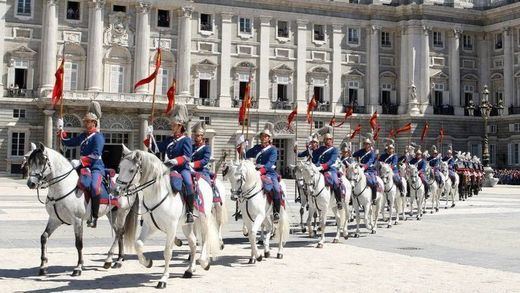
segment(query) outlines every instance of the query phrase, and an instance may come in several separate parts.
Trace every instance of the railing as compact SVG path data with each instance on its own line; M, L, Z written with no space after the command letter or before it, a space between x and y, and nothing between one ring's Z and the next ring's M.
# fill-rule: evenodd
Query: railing
M398 105L390 104L383 104L382 107L382 114L398 115Z
M474 112L473 116L478 117L480 117L482 113L481 114L481 110L479 106L475 106ZM498 108L493 106L490 113L490 116L499 116L498 109ZM464 114L465 116L469 116L469 113L467 109L464 109Z
M24 97L28 98L33 97L34 90L22 89L16 89L10 88L5 90L7 98L8 97Z
M276 102L271 102L271 107L272 109L281 110L291 110L292 108L293 103L288 101L274 101Z
M232 98L232 108L240 108L242 104L242 100L237 98ZM256 109L258 108L258 102L256 100L252 100L251 103L251 108Z
M453 106L449 105L442 105L438 106L433 106L434 114L439 115L454 115L454 110Z
M219 106L219 100L214 98L194 98L194 105L202 106L217 107Z
M343 105L343 112L346 112L348 107L352 107L353 109L353 113L360 114L364 114L366 113L366 109L365 106L361 106L355 105L354 106L350 105Z
M318 112L329 112L331 111L330 104L329 102L324 102L326 103L319 103L316 108L315 111Z
M510 106L509 109L509 114L520 114L520 107L516 106Z

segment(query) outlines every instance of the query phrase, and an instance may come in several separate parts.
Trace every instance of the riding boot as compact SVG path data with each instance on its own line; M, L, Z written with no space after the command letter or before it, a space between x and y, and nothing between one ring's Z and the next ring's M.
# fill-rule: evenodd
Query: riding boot
M89 224L87 225L91 228L96 228L97 226L97 221L99 208L100 202L100 198L99 196L95 196L91 198L91 220Z
M378 187L375 186L371 187L372 195L372 203L374 204L377 197L377 188Z
M338 210L342 210L343 209L342 200L341 190L340 187L336 187L334 190L335 200L336 198L337 208Z
M188 191L186 195L186 223L193 223L194 221L193 215L194 207L194 193Z
M424 186L425 194L425 199L428 199L429 197L429 185L425 182L423 182Z
M281 199L277 198L273 198L273 221L275 224L279 221L280 217L280 211L281 203Z

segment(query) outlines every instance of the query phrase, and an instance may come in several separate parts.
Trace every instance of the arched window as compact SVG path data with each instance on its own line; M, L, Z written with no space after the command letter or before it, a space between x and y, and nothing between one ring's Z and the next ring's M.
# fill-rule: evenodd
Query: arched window
M112 46L104 57L104 91L114 93L123 93L130 92L131 86L130 87L132 71L131 73L132 65L132 60L131 55L127 48L119 46Z

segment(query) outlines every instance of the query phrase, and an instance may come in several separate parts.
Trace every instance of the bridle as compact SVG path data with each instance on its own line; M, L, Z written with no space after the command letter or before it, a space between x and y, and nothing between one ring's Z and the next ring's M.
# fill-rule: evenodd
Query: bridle
M312 179L312 183L307 183L306 180L302 179L303 182L306 189L308 190L308 187L312 187L313 193L310 195L315 198L319 196L323 191L325 188L325 183L321 190L317 193L314 193L316 187L320 184L322 176L320 176L319 172L315 171L311 166L312 176L311 174ZM318 177L317 179L315 178Z
M50 202L57 202L65 198L77 190L77 185L75 185L74 189L66 194L57 198L53 198L47 195L46 202L41 201L39 190L42 189L48 188L62 181L70 175L76 168L70 168L72 169L65 173L52 178L48 179L47 178L51 173L44 175L47 169L50 170L52 169L48 156L43 155L45 160L44 166L39 173L31 172L28 177L34 177L38 179L38 183L36 186L37 198L40 203L45 205Z
M387 174L393 174L392 170L390 170L390 172L385 169L385 176L382 176L383 183L385 183L385 180L391 184L390 188L387 191L385 188L384 193L387 193L391 191L395 186L395 184L392 179L390 175Z
M236 190L235 191L232 187L231 189L231 193L236 196L237 201L241 202L241 203L245 202L245 205L246 213L252 223L254 220L249 211L248 204L249 206L249 200L250 200L262 192L262 184L260 184L258 189L256 192L255 189L257 186L256 184L244 192L242 190L243 185L245 181L245 176L244 176L241 171L239 179L237 181L238 185L238 189Z

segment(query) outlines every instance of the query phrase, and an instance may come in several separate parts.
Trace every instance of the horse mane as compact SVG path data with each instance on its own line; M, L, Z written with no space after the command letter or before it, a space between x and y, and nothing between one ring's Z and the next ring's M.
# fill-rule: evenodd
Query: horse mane
M35 163L39 165L43 164L45 159L45 155L46 155L51 163L65 166L66 165L70 165L70 163L67 158L66 158L61 154L55 150L51 148L45 147L43 151L41 148L37 148L31 152L27 161L29 165L34 162ZM59 166L54 166L57 167Z
M143 172L142 177L147 178L158 177L169 171L169 170L158 157L151 153L144 151L140 150L136 150L132 152L132 159L140 158Z
M246 172L245 174L246 178L253 178L258 175L256 170L255 165L252 161L248 160L243 160L241 163L243 167L244 167Z

